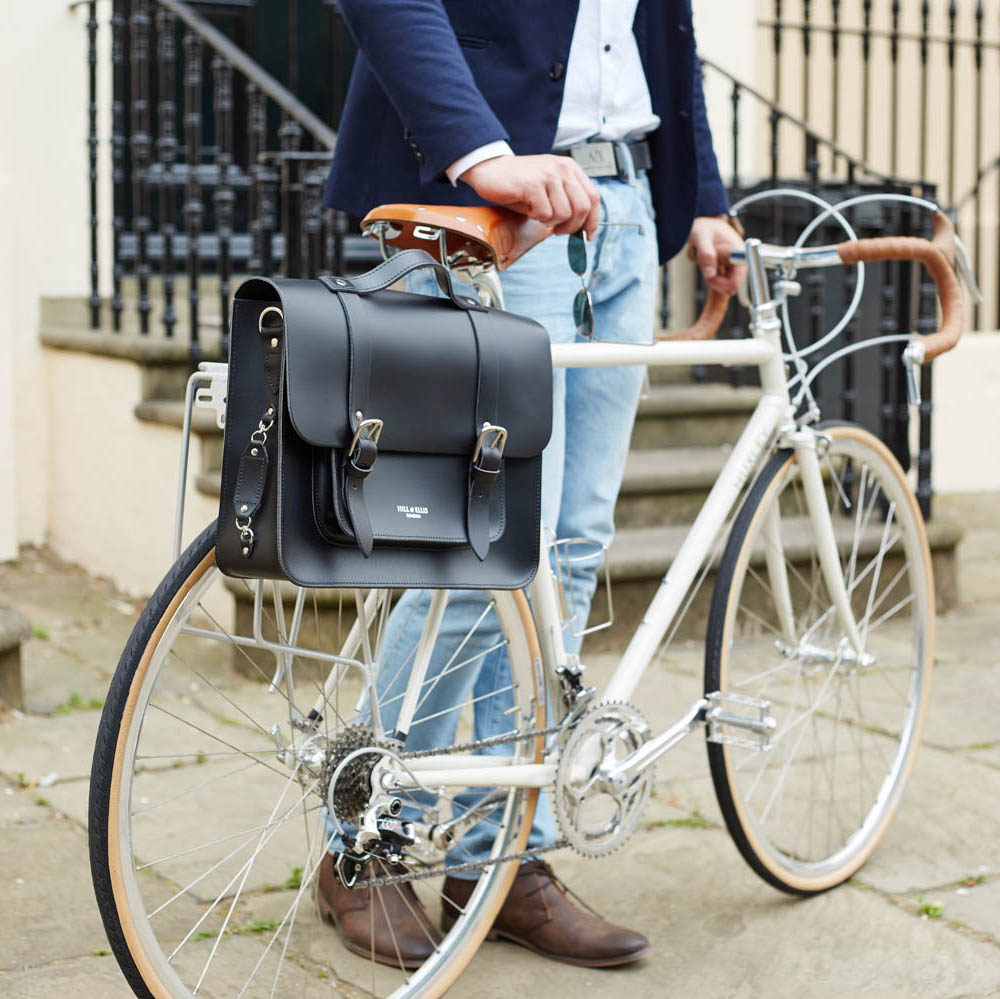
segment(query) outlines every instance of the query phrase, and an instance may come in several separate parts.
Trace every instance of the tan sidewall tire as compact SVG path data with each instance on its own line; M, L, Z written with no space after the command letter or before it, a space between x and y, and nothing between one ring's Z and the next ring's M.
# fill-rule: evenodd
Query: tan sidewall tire
M890 807L886 809L880 822L870 834L864 848L842 867L824 877L814 878L803 877L775 865L754 831L754 824L748 819L731 778L733 767L728 744L720 746L725 762L724 767L728 796L743 835L757 862L768 870L770 883L796 894L814 894L828 890L843 882L863 866L877 846L893 817L912 769L922 732L927 707L934 654L934 611L935 601L931 557L922 515L897 460L880 440L864 429L853 425L827 426L823 431L836 439L854 440L875 452L900 483L916 525L928 587L928 599L924 671L925 676L915 717L912 747L904 763L898 792ZM743 539L754 538L760 518L784 479L785 469L795 458L791 454L771 480L756 508ZM728 604L721 638L719 670L719 689L725 689L725 685L732 614ZM745 570L752 546L744 544L730 578L738 579Z
M214 547L182 583L151 634L134 673L119 728L111 782L107 832L109 870L117 915L129 952L145 984L156 999L176 999L163 983L146 955L128 905L118 833L123 761L137 700L151 661L166 629L191 589L215 563ZM482 910L477 925L465 932L462 946L456 949L438 975L417 994L423 999L436 999L447 991L472 959L488 932L513 883L518 865L513 862L506 864L492 901ZM537 728L545 728L546 697L539 685L542 677L540 649L530 608L522 591L512 593L527 647L537 712ZM531 830L539 793L536 788L526 792L521 826L512 848L515 852L525 849ZM540 736L535 745L534 762L541 763L545 739Z

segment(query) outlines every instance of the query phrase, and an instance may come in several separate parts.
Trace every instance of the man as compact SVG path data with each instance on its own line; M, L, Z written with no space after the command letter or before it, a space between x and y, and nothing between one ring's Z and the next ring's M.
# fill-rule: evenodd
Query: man
M688 243L709 285L732 293L740 274L719 262L720 252L740 242L724 220L728 205L712 147L693 37L690 0L547 0L540 2L445 0L341 0L341 10L359 48L325 198L326 204L361 217L379 203L501 204L542 221L559 237L583 230L591 241L588 262L596 331L601 338L648 343L653 329L658 265ZM555 376L553 437L543 460L543 520L561 536L584 537L599 547L612 540L614 511L644 371L634 367L560 370ZM647 939L576 907L546 864L524 863L493 928L501 935L552 958L596 967L630 963L649 951ZM384 905L340 887L327 861L318 887L349 948L396 964L401 939L411 950L401 958L415 965L429 955L434 936L414 894L387 896ZM523 258L501 276L507 308L542 322L555 343L577 338L571 306L581 280L567 266L566 240L552 237ZM585 620L597 580L593 566L573 573L569 596L578 620ZM551 814L542 802L529 844L536 847L555 838ZM470 897L475 881L448 877L443 895L459 908ZM460 602L482 598L454 596L442 627L464 613ZM568 636L568 652L578 651L579 642Z

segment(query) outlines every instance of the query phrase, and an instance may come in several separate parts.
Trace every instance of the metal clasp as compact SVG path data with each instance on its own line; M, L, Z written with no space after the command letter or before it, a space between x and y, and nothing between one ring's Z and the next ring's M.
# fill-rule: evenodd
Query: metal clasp
M284 324L283 312L280 308L273 306L267 306L260 314L258 320L258 330L261 335L264 335L264 320L267 315L274 312L279 318L280 322Z
M354 434L348 450L348 458L353 461L360 441L363 439L371 440L377 447L383 427L383 420L375 418L361 420Z
M497 449L502 457L508 435L507 430L500 426L494 426L487 422L483 426L478 436L471 463L476 464L484 447L488 446Z

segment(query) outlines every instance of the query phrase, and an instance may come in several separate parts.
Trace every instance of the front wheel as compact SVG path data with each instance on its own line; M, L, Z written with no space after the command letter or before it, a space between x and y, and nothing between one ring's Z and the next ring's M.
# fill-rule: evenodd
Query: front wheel
M787 892L806 895L828 890L854 874L874 851L899 804L919 743L929 689L933 655L934 595L930 555L922 516L898 462L877 438L854 424L832 424L821 428L829 442L819 441L826 501L832 517L840 562L864 650L860 656L849 643L828 594L807 509L801 471L793 451L778 451L764 468L739 511L722 560L711 607L706 647L705 692L751 713L765 703L776 724L768 749L737 726L721 726L707 747L713 783L727 827L745 860L765 881Z
M113 952L136 996L159 999L206 997L392 996L396 999L440 996L471 959L505 897L517 865L488 861L525 849L538 792L512 788L486 797L402 787L397 793L417 838L391 840L387 863L373 858L362 878L394 874L391 885L364 888L372 914L397 892L410 907L417 898L434 924L448 923L423 966L350 948L322 918L313 899L320 863L377 797L375 771L388 758L376 730L393 722L417 646L429 650L429 665L404 747L407 766L416 766L421 725L448 732L443 748L474 740L483 710L500 714L511 737L503 747L515 763L540 762L546 699L533 665L540 654L527 602L521 592L452 593L449 608L467 603L462 629L440 624L422 631L431 592L373 590L357 595L226 579L215 565L213 524L195 540L163 580L139 619L119 662L101 719L92 770L89 825L91 864L97 898ZM450 867L474 860L481 865L478 886L463 910L448 909L442 886ZM458 824L441 843L431 833L453 820ZM277 653L267 645L280 636L295 653ZM329 808L342 809L343 828L332 827Z

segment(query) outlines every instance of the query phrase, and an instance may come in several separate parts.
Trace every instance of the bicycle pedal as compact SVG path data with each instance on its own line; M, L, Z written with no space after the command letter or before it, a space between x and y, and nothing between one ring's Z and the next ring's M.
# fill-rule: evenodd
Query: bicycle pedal
M716 691L706 695L707 706L704 717L708 741L761 751L769 750L774 743L772 737L778 724L771 712L771 701L745 695Z

